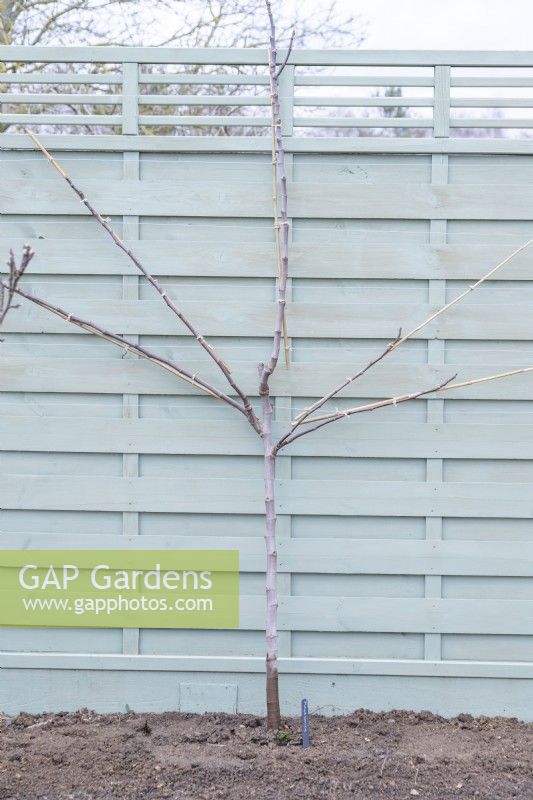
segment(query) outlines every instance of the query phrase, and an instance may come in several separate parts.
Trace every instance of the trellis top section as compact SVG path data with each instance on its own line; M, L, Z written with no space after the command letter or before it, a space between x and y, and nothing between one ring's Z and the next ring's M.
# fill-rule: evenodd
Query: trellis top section
M258 140L268 135L271 123L267 49L80 47L35 47L1 46L0 51L0 124L4 134L18 134L24 125L34 127L39 133L101 136L218 137ZM293 142L312 138L374 140L357 149L376 149L376 138L389 150L400 149L387 140L401 138L407 149L415 139L426 152L431 139L434 151L439 151L438 140L453 138L495 142L499 139L501 152L520 152L533 133L533 51L392 51L329 49L320 50L294 49L281 76L281 123L283 135ZM278 58L282 63L287 53L281 48Z
M165 64L246 65L268 65L268 50L258 48L186 48L97 46L89 47L13 46L0 46L0 61L15 62L73 63L90 61L116 63ZM512 67L533 67L533 51L494 50L488 51L466 50L412 50L330 49L300 49L294 48L287 62L295 66L425 66L439 65L473 67L479 66ZM280 47L278 53L280 61L284 60L287 51Z

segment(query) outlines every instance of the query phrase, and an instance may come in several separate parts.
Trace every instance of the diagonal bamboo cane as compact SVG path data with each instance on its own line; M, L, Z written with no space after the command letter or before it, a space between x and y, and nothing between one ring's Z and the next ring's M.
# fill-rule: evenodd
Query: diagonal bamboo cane
M343 410L336 410L332 413L308 418L302 424L312 426L296 433L290 432L278 442L274 448L276 452L297 439L335 421L360 413L366 412L393 405L393 406L431 394L435 394L504 378L533 371L533 366L530 366L469 380L453 383L451 382L458 376L453 376L437 386L432 388L408 394L400 395L371 403Z
M197 376L186 370L171 360L162 357L144 347L108 330L97 324L68 312L64 309L17 287L13 290L15 294L48 311L66 321L86 331L121 347L124 351L133 353L157 365L180 378L209 395L226 403L247 416L244 407L227 395ZM0 280L0 285L4 290L8 289L8 285Z
M455 383L447 383L440 387L428 391L447 391L487 382L533 371L533 366L530 366L478 378ZM396 404L395 401L400 401L400 396L386 400L341 411L337 411L317 417L312 417L306 420L305 424L310 424L322 420L337 418L341 418L365 410L371 410L374 408L382 407L382 405Z
M132 262L159 294L169 309L175 314L217 365L222 372L231 387L241 400L245 409L247 418L256 432L260 433L260 422L254 412L250 400L233 378L229 367L212 346L167 294L163 287L113 229L108 221L89 201L82 190L77 187L65 171L31 131L24 129L26 133L52 166L66 182L91 214L110 236L116 245L129 257Z
M500 261L485 274L473 284L409 331L401 336L401 331L395 340L388 345L382 353L368 364L310 406L304 409L292 422L293 431L302 424L313 413L323 406L326 402L334 397L344 388L353 382L385 357L396 350L402 344L474 291L487 281L500 269L533 244L533 238L531 238Z
M354 382L387 356L394 348L401 337L401 329L395 339L387 345L385 349L375 357L362 368L352 375L346 378L343 382L327 393L319 400L299 414L291 424L293 430L300 425L315 411L321 407L329 400L336 396L342 390Z

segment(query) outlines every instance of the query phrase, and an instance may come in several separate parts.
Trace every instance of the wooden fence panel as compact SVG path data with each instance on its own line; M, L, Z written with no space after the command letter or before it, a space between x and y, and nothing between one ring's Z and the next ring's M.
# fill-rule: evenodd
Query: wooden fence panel
M533 376L527 374L347 420L294 443L279 460L278 487L282 698L285 710L294 714L303 695L328 714L361 706L429 708L440 713L499 713L533 720ZM268 113L265 51L0 47L0 57L18 65L0 78L0 142L0 251L30 242L37 252L25 284L76 314L89 316L213 379L217 375L121 253L106 238L20 131L29 123L134 249L218 346L249 393L256 393L256 363L266 355L273 324L276 265L271 215ZM205 710L263 710L263 569L261 448L244 421L187 385L25 304L7 318L0 351L0 530L4 548L111 549L236 548L241 556L241 630L234 631L61 629L0 631L0 707L8 711L92 707L104 710L189 708L190 685L196 686ZM371 357L402 327L414 326L533 235L533 158L530 140L497 135L495 130L532 128L533 53L295 51L285 73L283 120L290 182L291 260L288 317L292 364L275 375L275 431L281 435L295 414ZM530 247L478 292L431 325L341 396L339 408L432 385L456 373L464 380L533 364L533 254ZM391 85L403 88L400 99L375 96ZM384 113L392 107L408 113L396 119ZM26 75L35 61L46 67Z

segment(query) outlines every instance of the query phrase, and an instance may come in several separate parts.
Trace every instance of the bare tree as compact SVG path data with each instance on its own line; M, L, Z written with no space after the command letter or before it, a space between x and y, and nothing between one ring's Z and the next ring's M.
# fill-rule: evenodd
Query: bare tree
M288 191L279 104L279 78L286 62L278 65L276 33L270 0L264 0L270 25L269 68L272 108L274 211L279 272L277 282L277 304L271 353L267 361L258 365L258 391L262 408L257 411L224 360L147 268L115 232L109 223L32 133L27 132L35 144L70 187L93 217L132 262L216 365L228 387L220 388L187 371L178 361L164 357L91 321L81 318L66 310L22 289L19 282L33 254L27 245L24 250L19 267L10 255L8 281L0 281L0 323L13 305L13 299L18 296L42 308L75 326L131 352L191 384L198 390L228 405L243 416L262 442L263 456L266 558L266 684L267 724L272 729L280 726L280 709L278 679L278 611L275 480L276 460L278 453L292 442L324 426L349 416L407 402L425 396L518 374L533 371L533 366L455 383L455 374L437 385L343 410L333 409L320 411L339 395L342 390L362 376L429 324L472 293L512 259L533 244L532 238L493 267L481 278L405 334L400 331L395 339L369 362L299 414L292 422L290 428L276 443L273 439L272 426L273 407L270 381L277 368L283 343L286 320L286 290L289 273L289 248Z
M268 45L269 27L263 13L263 0L0 0L0 44L41 45L110 45L212 47L259 47ZM317 46L326 43L330 46L353 46L360 43L364 32L364 26L359 16L353 14L338 0L328 0L310 7L291 0L281 10L280 33L296 28L295 43L299 46Z

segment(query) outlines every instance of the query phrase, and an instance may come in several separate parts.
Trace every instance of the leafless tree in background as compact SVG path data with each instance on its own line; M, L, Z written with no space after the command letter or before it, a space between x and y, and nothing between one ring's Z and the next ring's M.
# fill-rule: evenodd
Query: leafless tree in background
M269 29L264 20L263 0L0 0L0 45L113 45L202 47L268 47ZM278 26L279 36L287 40L291 29L296 31L294 45L300 47L359 47L365 37L365 23L361 17L348 11L340 0L315 0L311 3L286 0L280 7ZM241 135L256 134L258 130L243 123L242 127L194 125L194 117L205 115L206 107L196 106L186 110L191 117L191 126L173 126L170 113L168 125L150 125L142 133L164 135L189 135L193 132L198 135ZM431 128L416 126L416 111L412 128L353 126L324 129L307 128L306 135L346 137L405 136L427 137L431 135ZM152 84L150 92L172 94L237 96L241 91L241 87L191 85L173 86ZM113 91L102 106L87 106L79 103L56 106L56 111L64 110L73 114L120 114L120 107L113 104ZM453 136L503 138L514 135L501 126L490 128L455 127ZM199 68L190 64L185 70L190 75L228 72L253 74L259 70L250 66L221 69L215 66ZM219 107L210 105L208 114L239 117L248 115L242 107L223 104ZM41 71L45 64L22 65L15 62L0 62L0 72ZM390 106L376 109L378 118L408 117L406 108ZM38 105L10 107L7 96L3 104L3 112L38 113L47 109ZM118 71L116 65L90 64L87 71L97 73ZM161 103L147 107L146 114L165 115L170 110ZM84 89L76 85L63 84L60 94L83 94ZM68 72L77 68L73 65L46 65L46 71ZM387 100L395 96L402 98L401 87L390 86L382 96ZM340 108L330 112L331 116L347 118L353 116L351 110ZM502 117L495 109L488 109L476 115L488 119ZM145 65L144 70L153 74L164 73L166 67ZM89 133L114 132L93 124L84 128ZM43 89L29 84L23 91L31 94ZM17 125L0 125L0 131L17 131ZM65 127L63 132L79 133L79 126ZM521 138L531 138L531 130L522 129ZM246 87L247 93L253 94L258 87ZM9 91L0 83L0 94ZM364 111L356 116L370 116Z
M264 47L268 45L269 29L265 22L263 0L0 0L0 44L37 45L111 45L209 47ZM339 0L329 0L309 4L288 0L280 10L279 30L282 36L296 29L295 46L358 46L363 39L364 25L358 16L347 11Z
M104 45L204 47L268 47L269 29L265 22L263 0L0 0L0 45ZM364 39L364 23L360 17L349 12L339 0L326 0L310 4L287 0L280 9L279 31L286 38L295 30L294 45L302 47L358 47ZM76 114L120 114L120 106L113 104L113 88L102 98L102 106L84 105L82 96L85 91L101 90L97 87L62 84L55 111ZM149 93L200 95L239 95L243 88L238 86L198 84L175 86L151 84ZM42 71L67 73L76 69L77 65L55 64L24 64L0 62L0 78L2 72L33 72ZM254 74L261 70L250 66L222 68L188 65L184 71L189 74ZM194 126L196 135L256 134L243 119L243 126ZM151 125L142 133L164 135L188 135L193 132L190 126L173 127L170 115L168 125ZM4 113L39 113L47 110L45 106L34 105L10 107L7 96L3 104ZM211 106L208 114L242 117L246 112L239 106ZM86 71L98 74L118 72L117 65L92 63ZM163 102L146 108L146 113L157 115L169 112ZM60 104L62 94L80 94L80 103ZM187 108L193 126L195 117L206 113L205 106ZM157 74L166 72L166 67L146 64L143 69L147 73ZM83 128L89 133L114 132L109 128L94 125ZM32 86L30 82L23 90L19 84L18 92L35 93L43 90L43 86ZM15 125L3 125L0 131L16 132L20 129ZM245 87L248 94L261 93L263 87ZM65 126L63 132L78 133L79 126ZM0 93L9 91L0 80ZM49 91L58 92L52 81Z

